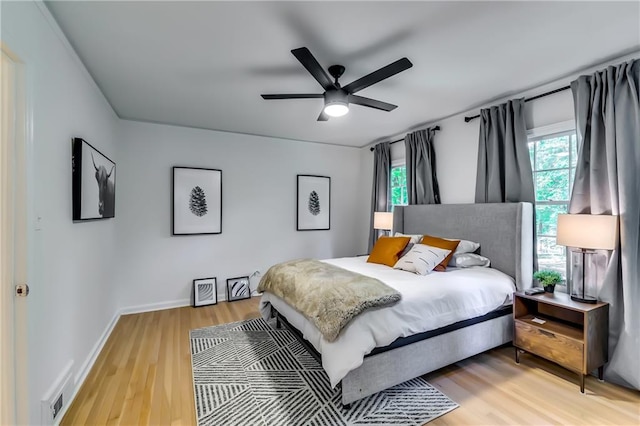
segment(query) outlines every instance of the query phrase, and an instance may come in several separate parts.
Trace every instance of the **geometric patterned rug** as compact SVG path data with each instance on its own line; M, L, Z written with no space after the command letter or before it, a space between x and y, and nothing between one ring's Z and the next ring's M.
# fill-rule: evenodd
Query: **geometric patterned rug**
M275 425L279 426L302 425L421 425L458 407L458 405L421 378L416 378L355 402L347 409L342 406L340 385L332 389L326 374L320 365L288 329L274 329L270 324L261 318L193 330L190 334L195 401L198 425Z

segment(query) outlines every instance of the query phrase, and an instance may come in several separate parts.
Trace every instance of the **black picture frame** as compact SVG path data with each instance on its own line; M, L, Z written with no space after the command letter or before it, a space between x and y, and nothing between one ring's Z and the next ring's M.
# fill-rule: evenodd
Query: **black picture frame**
M249 276L240 276L242 277L231 278L227 279L227 287L226 291L227 301L231 302L239 300L249 299L251 296L250 280Z
M330 230L331 204L331 178L327 176L299 174L297 175L296 196L296 227L297 231L305 231Z
M197 307L213 305L217 304L217 277L211 277L207 278L193 279L193 293L192 306Z
M174 166L172 173L172 236L222 234L222 170L206 168Z
M72 146L72 219L75 222L88 221L115 218L116 165L113 161L85 140L81 138L74 138L71 140Z

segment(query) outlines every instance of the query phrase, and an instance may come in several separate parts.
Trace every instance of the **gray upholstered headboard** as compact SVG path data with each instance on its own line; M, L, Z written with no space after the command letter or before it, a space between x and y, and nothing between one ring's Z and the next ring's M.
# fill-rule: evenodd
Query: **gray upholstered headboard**
M489 203L485 204L451 204L395 206L393 218L393 232L400 232L408 234L427 234L447 238L465 239L480 243L479 253L491 259L491 267L499 270L514 278L518 289L523 290L531 287L533 268L533 208L531 203Z

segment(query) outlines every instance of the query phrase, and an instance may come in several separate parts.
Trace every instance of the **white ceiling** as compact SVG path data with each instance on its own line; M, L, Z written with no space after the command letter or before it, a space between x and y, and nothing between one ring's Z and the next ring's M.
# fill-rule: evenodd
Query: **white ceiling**
M250 2L47 2L47 5L120 118L361 147L375 140L398 135L418 125L467 110L496 97L519 92L640 48L640 2ZM354 105L348 115L325 122L315 121L323 105L322 99L266 101L260 97L260 93L323 93L321 88L289 51L302 46L308 47L323 67L338 63L347 67L340 81L344 85L406 55L415 66L357 94L399 105L393 112L384 112Z

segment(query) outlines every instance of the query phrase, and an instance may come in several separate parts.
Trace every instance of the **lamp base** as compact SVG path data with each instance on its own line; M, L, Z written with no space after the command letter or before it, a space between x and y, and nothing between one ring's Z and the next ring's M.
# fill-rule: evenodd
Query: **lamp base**
M593 297L584 295L586 296L580 297L575 295L571 295L571 300L578 302L584 303L595 304L597 303L597 299Z

